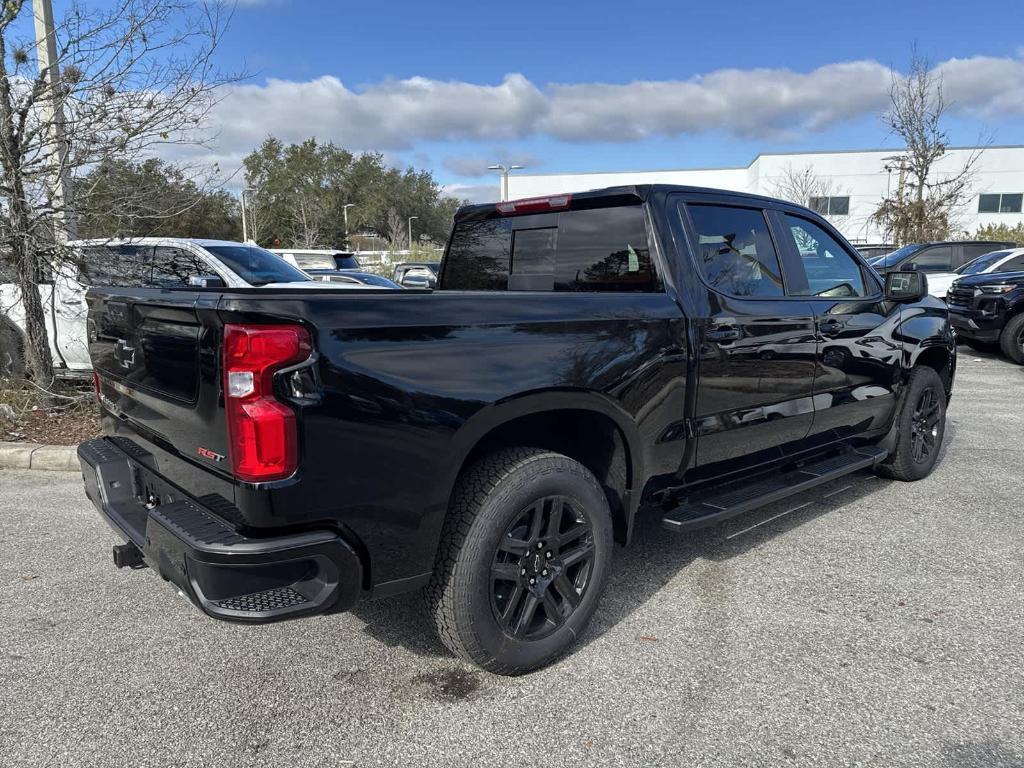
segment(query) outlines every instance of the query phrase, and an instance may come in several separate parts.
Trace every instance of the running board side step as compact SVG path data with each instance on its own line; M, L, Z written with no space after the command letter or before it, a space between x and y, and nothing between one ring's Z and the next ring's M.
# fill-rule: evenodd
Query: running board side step
M734 483L691 496L686 502L665 514L662 520L663 527L676 532L692 530L712 525L814 487L859 470L872 467L886 457L888 452L878 445L845 450L839 454L809 461L789 471L779 474L762 475L740 484Z

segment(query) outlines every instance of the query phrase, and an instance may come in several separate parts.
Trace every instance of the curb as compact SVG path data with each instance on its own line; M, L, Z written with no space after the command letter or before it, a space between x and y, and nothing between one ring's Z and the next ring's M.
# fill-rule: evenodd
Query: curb
M28 469L58 471L80 471L80 466L77 456L77 446L61 446L14 442L0 442L0 469Z

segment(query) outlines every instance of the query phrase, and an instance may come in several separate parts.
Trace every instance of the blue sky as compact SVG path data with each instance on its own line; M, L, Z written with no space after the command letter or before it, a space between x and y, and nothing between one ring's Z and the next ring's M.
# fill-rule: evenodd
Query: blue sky
M308 0L241 0L218 57L225 68L245 67L254 76L219 112L226 125L220 159L227 167L269 131L292 141L310 133L355 149L383 151L391 162L430 168L441 182L477 197L494 184L484 166L499 159L525 163L536 172L744 165L759 152L896 146L879 121L892 68L905 70L913 45L943 69L954 110L948 126L954 144L973 144L982 133L1000 145L1024 142L1024 0L987 0L982 4L950 0L859 0L843 3L800 0L636 3L590 0L586 2L332 2Z

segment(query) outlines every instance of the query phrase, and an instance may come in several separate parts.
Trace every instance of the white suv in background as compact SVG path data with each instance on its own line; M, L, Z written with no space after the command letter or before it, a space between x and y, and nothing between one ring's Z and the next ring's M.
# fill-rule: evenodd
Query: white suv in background
M1024 248L995 250L982 255L969 262L953 272L930 273L927 275L929 294L944 299L955 280L965 276L1001 272L1013 272L1024 271Z
M56 373L62 377L87 376L92 369L88 351L85 293L90 285L129 287L189 287L197 277L208 287L224 286L235 288L257 287L360 288L356 286L315 282L300 270L268 251L253 245L221 240L169 238L134 238L121 240L83 240L70 243L76 254L74 263L50 269L46 282L39 285L47 320L47 330ZM12 276L0 273L0 374L22 373L24 362L22 355L25 321L20 295Z

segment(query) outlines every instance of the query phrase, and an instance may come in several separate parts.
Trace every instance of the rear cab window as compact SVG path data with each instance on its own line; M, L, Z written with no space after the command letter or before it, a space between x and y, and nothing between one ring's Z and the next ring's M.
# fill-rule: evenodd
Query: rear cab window
M442 287L446 290L497 290L575 292L653 292L662 290L652 259L645 213L638 200L635 204L504 216L495 214L480 218L469 218L456 222L442 269Z

